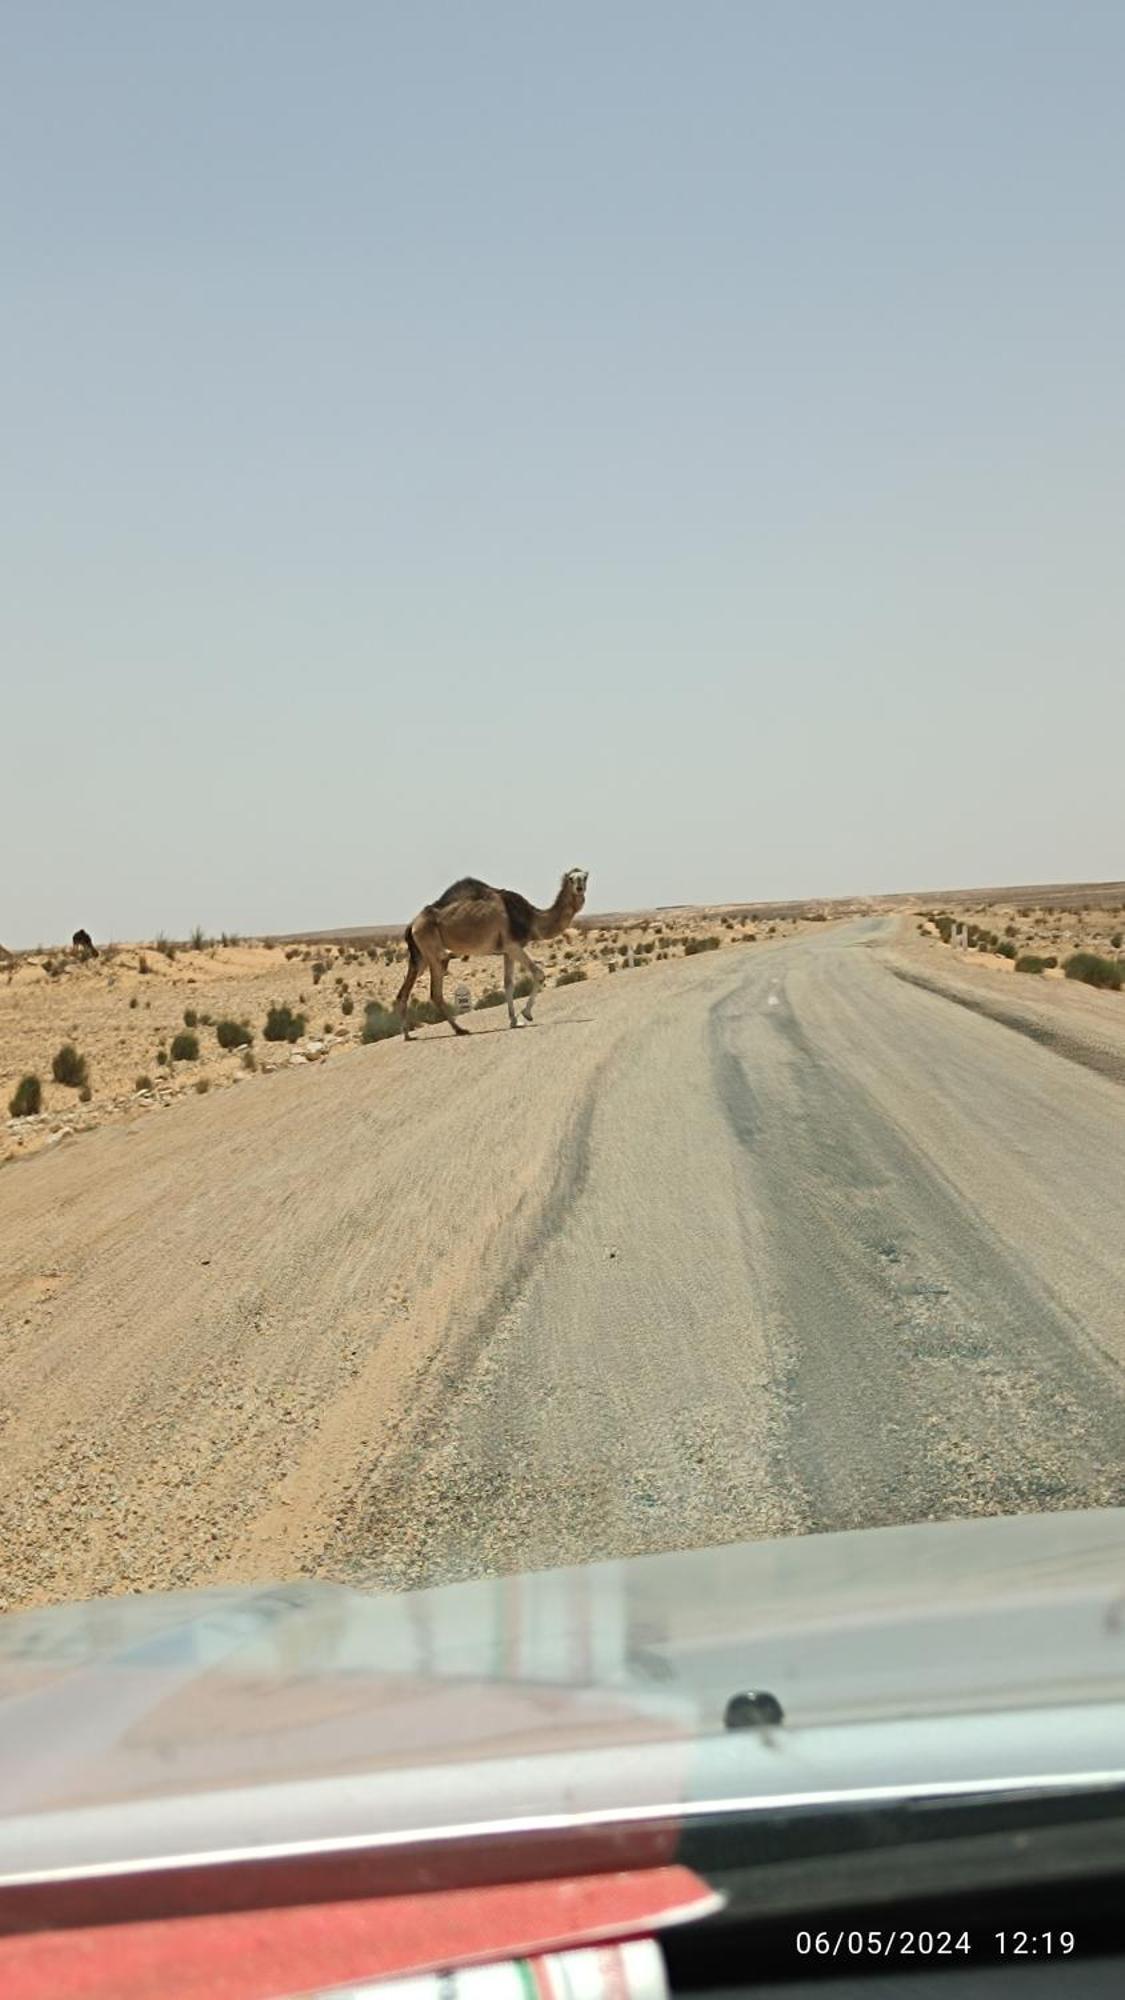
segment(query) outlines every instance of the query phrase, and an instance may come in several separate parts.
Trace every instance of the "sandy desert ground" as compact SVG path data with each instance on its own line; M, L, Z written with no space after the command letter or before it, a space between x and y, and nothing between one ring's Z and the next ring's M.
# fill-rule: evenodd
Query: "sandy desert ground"
M21 967L4 993L26 1036L12 1073L70 1033L106 1071L99 1128L10 1160L0 1185L0 1606L196 1584L318 1574L395 1588L520 1567L842 1526L1123 1502L1125 1490L1125 994L1011 972L1011 961L947 947L916 913L754 926L727 911L707 925L680 912L675 924L726 942L690 956L666 917L621 934L606 924L557 948L583 953L589 979L545 992L536 1029L513 1036L499 1010L474 1013L467 1042L438 1027L366 1047L330 992L387 993L399 969L340 948L314 988L310 952L328 961L324 943L178 953L163 972L142 973L130 954L58 977ZM143 1102L112 1086L191 1005L259 1018L269 1000L304 994L341 1036L325 1058L294 1065L286 1043L237 1090L215 1050ZM1104 909L1058 924L1071 942L1110 942L1117 919ZM656 945L622 978L606 970L627 937Z
M185 943L101 944L98 958L84 960L68 947L28 952L0 960L0 1110L9 1114L0 1126L0 1162L64 1143L111 1120L160 1112L187 1095L244 1084L282 1068L322 1061L361 1042L367 1004L390 1005L404 975L405 955L400 926L314 939L211 941L198 950ZM636 971L684 954L689 941L715 937L721 948L796 932L810 919L790 911L753 918L718 908L609 917L535 948L551 986L561 978L596 981L624 968ZM499 986L500 960L453 961L447 980L447 999L464 987L473 1007ZM262 1032L268 1010L275 1002L304 1017L307 1030L291 1043L266 1041ZM86 1060L89 1096L52 1078L53 1058L68 1043ZM43 1105L36 1116L11 1116L11 1100L21 1078L29 1073L39 1078ZM247 1024L254 1036L248 1050L221 1048L215 1026L224 1019ZM172 1040L185 1028L197 1035L198 1058L172 1060ZM414 998L429 994L425 977Z

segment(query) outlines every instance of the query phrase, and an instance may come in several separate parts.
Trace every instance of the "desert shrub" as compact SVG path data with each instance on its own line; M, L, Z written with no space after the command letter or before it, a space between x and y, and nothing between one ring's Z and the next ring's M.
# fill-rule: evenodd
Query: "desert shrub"
M138 996L134 994L134 995L130 997L128 1004L130 1009L136 1009L138 1006Z
M400 1018L377 1002L370 1002L366 1008L361 1040L365 1043L377 1042L401 1034L403 1024Z
M304 1034L306 1027L306 1017L302 1014L294 1013L288 1005L273 1004L269 1009L263 1031L264 1039L273 1042L295 1042Z
M933 921L943 941L948 944L951 938L953 927L953 923L950 917L944 915L936 917Z
M61 1047L52 1060L52 1073L54 1080L64 1085L79 1089L88 1082L88 1073L86 1060L70 1043Z
M504 1004L505 998L503 991L499 989L494 988L488 990L478 998L474 1005L477 1010Z
M196 1079L194 1087L197 1093L204 1094L210 1089L210 1079L206 1076L202 1076Z
M300 952L298 948L293 947L286 950L284 954L286 961L291 961L300 957Z
M220 1046L225 1050L248 1046L253 1040L252 1031L246 1023L223 1018L215 1026L216 1037Z
M13 1118L18 1118L35 1115L40 1111L42 1102L42 1089L40 1078L35 1073L28 1073L22 1077L9 1102L9 1115Z
M151 968L145 953L140 953L138 960L138 972L143 975L147 975L151 973Z
M1077 951L1066 960L1064 969L1067 978L1079 980L1097 987L1120 991L1125 981L1125 969L1116 962L1089 951Z
M1014 938L1018 935L1018 930L1015 923L1010 923L1005 926L1005 937Z
M349 1016L354 1012L354 1002L350 995L345 995L340 1002L342 1015Z
M1002 939L996 946L997 954L1009 960L1014 960L1017 956L1017 946L1009 939Z
M168 1057L167 1050L163 1047L159 1047L156 1052L155 1060L158 1066L163 1067L168 1067Z
M183 1023L188 1029L195 1028L198 1024L198 1015L195 1009L191 1008L186 1008L183 1014Z
M1110 944L1113 949L1118 950L1122 949L1123 939L1123 933L1117 930L1110 938Z
M714 950L720 948L720 939L714 935L701 938L693 937L686 939L684 945L684 955L694 955L704 951Z
M171 1061L196 1061L199 1056L199 1044L197 1035L189 1030L182 1030L173 1037L170 1047Z
M319 983L329 968L326 962L320 959L313 961L311 968L312 976L314 985Z
M88 1082L79 1088L78 1095L79 1101L83 1103L89 1103L92 1098L92 1090Z
M433 1025L443 1022L446 1018L431 1000L408 1003L408 1018L410 1026L421 1025Z
M190 947L196 951L203 951L207 942L202 927L197 925L193 930L190 936Z
M1043 961L1044 969L1055 969L1058 965L1058 956L1053 954L1045 957Z
M523 975L514 982L513 993L515 998L525 998L531 994L534 987L534 981L530 975Z
M176 955L176 948L161 932L155 940L155 949L165 956L169 962L173 962Z
M1016 958L1015 969L1019 973L1040 974L1044 971L1047 961L1041 956L1029 953L1025 953Z
M135 1093L148 1092L152 1092L154 1087L152 1080L147 1074L142 1074L135 1077L134 1088Z
M206 1026L214 1026L214 1018L209 1012L204 1012L199 1015L199 1024Z
M556 983L559 987L581 982L587 980L587 973L585 968L581 966L574 966L563 970L559 973Z

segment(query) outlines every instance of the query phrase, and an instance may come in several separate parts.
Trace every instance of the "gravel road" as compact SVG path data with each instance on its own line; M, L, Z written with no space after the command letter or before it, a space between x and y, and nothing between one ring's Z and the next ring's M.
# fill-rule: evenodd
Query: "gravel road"
M1116 995L1025 997L1006 981L1000 1019L897 939L893 921L871 920L664 965L547 995L533 1031L474 1021L471 1040L432 1030L412 1045L378 1044L93 1134L0 1175L0 1601L9 1606L135 1589L318 1573L399 1587L496 1570L793 1531L1125 1502L1125 1089L1103 1054L1125 1044L1125 1006ZM1053 1041L1034 1027L1046 1004L1060 1017Z

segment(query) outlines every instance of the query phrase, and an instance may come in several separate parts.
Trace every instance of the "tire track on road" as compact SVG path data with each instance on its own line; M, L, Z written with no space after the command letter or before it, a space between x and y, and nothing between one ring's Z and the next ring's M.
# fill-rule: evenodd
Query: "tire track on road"
M731 1128L744 1152L749 1206L758 1211L769 1260L765 1278L787 1421L780 1472L800 1488L805 1526L816 1530L1057 1506L1118 1505L1125 1496L1125 1418L1121 1373L1092 1352L1078 1321L1031 1280L1011 1246L1001 1245L922 1154L804 1030L790 987L814 975L801 966L768 1013L732 994L716 1008L717 1072Z
M887 970L903 983L926 991L1024 1036L1061 1057L1121 1084L1125 1084L1125 1056L1116 1050L1073 1035L1028 1015L1003 1006L985 995L958 991L939 980L888 962Z
M561 1140L555 1174L533 1215L529 1215L527 1197L520 1201L494 1250L492 1261L499 1267L486 1302L461 1331L453 1317L447 1338L419 1378L410 1411L388 1431L383 1444L340 1509L320 1559L333 1570L347 1570L358 1558L369 1567L372 1552L397 1551L410 1576L417 1556L418 1487L425 1482L427 1462L455 1423L480 1365L526 1293L535 1272L586 1186L591 1166L591 1131L599 1085L613 1064L615 1050L597 1066Z

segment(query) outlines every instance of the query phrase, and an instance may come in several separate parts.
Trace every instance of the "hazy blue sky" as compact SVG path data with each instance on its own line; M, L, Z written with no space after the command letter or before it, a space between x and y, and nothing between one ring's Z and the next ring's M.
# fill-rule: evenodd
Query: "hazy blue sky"
M397 918L468 869L548 899L564 866L588 866L593 906L1125 874L1125 7L1116 0L681 0L397 0L6 0L0 19L3 445L0 940L183 932L190 924L260 930Z

